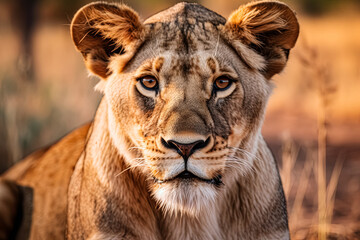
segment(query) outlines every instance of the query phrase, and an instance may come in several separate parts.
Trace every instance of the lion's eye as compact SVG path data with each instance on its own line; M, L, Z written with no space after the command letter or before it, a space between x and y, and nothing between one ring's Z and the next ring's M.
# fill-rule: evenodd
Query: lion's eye
M155 90L153 91L157 90L158 86L158 82L156 78L152 76L146 76L139 79L139 80L141 84L145 89L150 90Z
M214 89L217 91L223 91L227 89L231 86L233 81L227 77L226 76L222 76L218 78L217 78L214 83Z

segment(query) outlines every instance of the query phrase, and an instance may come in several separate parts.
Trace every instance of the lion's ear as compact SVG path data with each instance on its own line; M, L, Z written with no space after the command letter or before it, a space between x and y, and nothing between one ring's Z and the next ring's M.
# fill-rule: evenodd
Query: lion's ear
M275 1L262 1L251 3L240 7L230 15L224 28L225 32L232 41L240 41L261 55L265 58L265 66L261 71L268 80L270 78L275 74L280 72L284 67L288 58L289 50L294 47L299 34L299 25L294 12L285 4Z
M109 59L113 54L124 55L124 61L129 60L134 53L142 38L144 33L144 27L139 18L138 14L130 8L122 4L110 4L98 2L89 4L78 10L73 19L71 25L71 32L72 38L76 47L82 54L87 67L90 71L105 80L111 73L108 68Z

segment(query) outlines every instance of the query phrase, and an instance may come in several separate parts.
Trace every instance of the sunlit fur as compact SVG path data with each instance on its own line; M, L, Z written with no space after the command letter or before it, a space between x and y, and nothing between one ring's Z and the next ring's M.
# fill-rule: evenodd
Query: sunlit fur
M161 207L166 214L176 215L177 214L187 214L191 216L196 216L204 211L213 207L215 202L217 192L214 186L207 183L196 183L178 182L176 183L164 183L160 186L154 187L153 194L155 198L159 201Z
M31 233L31 239L62 239L60 233L68 239L185 239L289 239L285 197L275 161L261 134L261 130L267 102L273 88L271 77L283 69L288 59L290 49L294 46L299 30L294 12L281 2L261 1L241 6L227 19L198 4L190 3L180 3L141 22L137 12L122 4L92 3L80 9L72 19L71 32L76 49L80 52L89 71L101 79L95 88L104 95L99 106L90 130L54 145L45 156L57 156L52 161L41 157L27 169L31 173L21 183L34 188L35 205ZM147 76L157 80L157 87L152 89L143 88L138 81ZM218 89L214 84L219 77L229 79L229 88ZM53 188L50 192L45 186L48 181ZM47 215L55 205L55 215ZM55 235L52 224L57 226Z

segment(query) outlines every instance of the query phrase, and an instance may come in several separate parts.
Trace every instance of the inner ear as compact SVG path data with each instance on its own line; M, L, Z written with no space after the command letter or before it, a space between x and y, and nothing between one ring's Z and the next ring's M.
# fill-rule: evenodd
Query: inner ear
M112 73L108 66L110 57L116 55L121 55L125 54L125 49L121 44L120 46L112 39L106 38L100 33L90 29L86 36L86 40L89 43L83 43L79 44L79 49L83 56L86 65L89 70L103 79L106 79Z
M75 15L71 24L71 30L72 38L76 47L82 54L87 68L93 73L104 79L106 79L111 73L108 68L109 58L114 55L127 55L124 60L129 59L134 52L136 47L141 40L144 32L144 28L137 13L133 10L125 5L121 4L110 4L97 2L89 4L80 9Z
M106 38L99 33L97 34L97 38L99 38L103 39L102 44L104 50L108 58L115 54L121 55L125 53L125 49L121 44L119 47L113 39Z

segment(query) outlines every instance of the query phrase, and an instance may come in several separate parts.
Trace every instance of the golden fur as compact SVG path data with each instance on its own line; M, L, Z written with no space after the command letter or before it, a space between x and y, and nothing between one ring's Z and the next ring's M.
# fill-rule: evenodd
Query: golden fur
M24 199L29 194L33 195L32 203L25 202L27 208L32 208L32 219L25 219L31 221L31 230L29 234L19 233L17 235L21 234L30 235L30 239L64 239L65 233L67 198L67 188L75 165L84 147L87 132L89 128L89 123L81 128L77 129L49 148L38 151L30 155L5 173L1 178L13 181L22 186L26 186L33 189L33 194L21 189L17 190L24 193ZM22 228L27 230L27 225ZM18 239L24 239L19 236Z
M282 70L287 62L289 52L298 38L299 28L294 12L284 4L274 1L260 1L241 6L226 20L221 16L197 4L180 3L141 22L136 12L122 4L92 3L82 8L75 14L71 26L71 34L76 48L80 51L89 70L102 79L96 88L104 94L93 123L76 130L59 142L48 149L30 156L3 175L0 188L7 191L11 204L16 205L28 199L32 200L33 211L30 220L22 219L20 229L14 224L12 234L26 234L26 228L31 239L132 239L289 239L285 198L276 164L260 132L267 100L272 90L271 77ZM10 223L16 214L8 213L0 209L0 215L7 215ZM13 183L30 188L12 190ZM150 82L157 85L143 85Z

